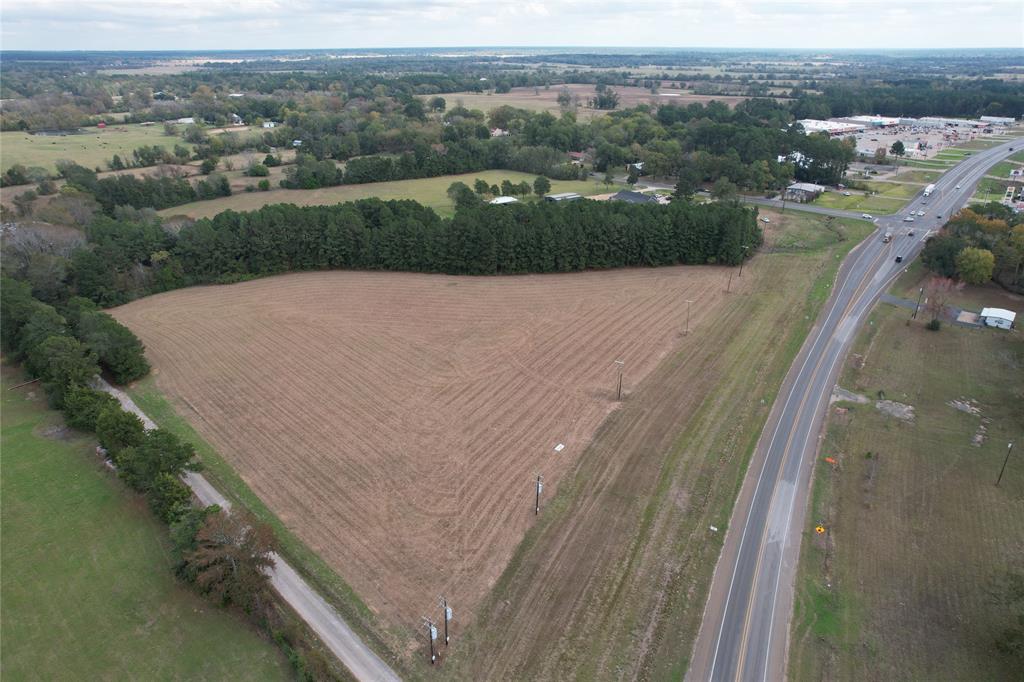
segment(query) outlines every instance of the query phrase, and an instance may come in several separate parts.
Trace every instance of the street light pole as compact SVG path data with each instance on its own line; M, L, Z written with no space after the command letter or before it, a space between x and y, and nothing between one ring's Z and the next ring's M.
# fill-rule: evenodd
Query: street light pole
M444 627L444 634L445 646L448 646L449 642L448 624L451 619L452 613L447 604L446 596L440 596L440 603L443 609Z
M535 516L539 514L539 500L543 485L542 479L542 475L537 474L536 482L535 495Z
M1007 452L1000 472L995 485L998 487L1005 471L1009 457L1015 443L1011 442L1008 443Z
M924 288L922 286L919 290L919 296L915 308L912 319L916 319L922 301Z

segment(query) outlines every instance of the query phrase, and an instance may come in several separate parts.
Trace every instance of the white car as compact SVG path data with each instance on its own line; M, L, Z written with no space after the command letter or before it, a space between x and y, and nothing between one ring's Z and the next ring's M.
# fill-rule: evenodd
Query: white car
M762 217L760 218L761 222L762 222L766 224L770 223L770 219L767 217Z
M847 197L852 196L850 192L846 191L845 191L841 193L843 194L842 195Z
M865 213L863 213L862 216L863 219L869 220L873 220L873 216L869 214Z
M917 216L922 217L925 215L925 212L921 210L918 210L916 214Z
M915 220L916 219L912 216L908 216L903 219L904 222L914 222Z
M959 184L958 183L955 187L955 189L961 189L961 185Z

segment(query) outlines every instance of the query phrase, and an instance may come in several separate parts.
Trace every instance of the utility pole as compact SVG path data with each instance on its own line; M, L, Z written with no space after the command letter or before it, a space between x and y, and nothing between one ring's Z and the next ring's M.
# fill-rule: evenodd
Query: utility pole
M437 638L437 630L435 625L432 620L424 616L422 619L427 629L427 633L430 649L430 661L431 665L434 665L436 660L436 654L434 646L434 642Z
M743 256L741 260L739 272L739 277L742 277L742 271L746 254L749 248L750 247L745 245L740 247L743 249Z
M689 334L690 316L691 310L691 306L694 301L690 300L686 300L687 306L687 312L685 334L687 335Z
M998 477L995 485L998 487L1005 471L1009 457L1015 443L1011 442L1008 443L1007 452L1000 473Z
M618 377L617 400L621 401L622 386L622 382L624 366L624 361L620 360L616 360L614 364L618 365L619 370Z
M912 318L912 319L916 319L920 308L923 295L924 288L922 286L919 290L919 295Z
M447 604L446 597L442 596L440 598L440 604L443 610L444 624L444 636L445 646L447 647L449 643L448 623L452 618L452 609Z
M729 271L729 272L727 284L727 293L730 293L731 287L731 281L733 274L732 270Z
M543 487L542 475L538 473L536 477L535 496L535 516L539 514L539 501L540 497Z

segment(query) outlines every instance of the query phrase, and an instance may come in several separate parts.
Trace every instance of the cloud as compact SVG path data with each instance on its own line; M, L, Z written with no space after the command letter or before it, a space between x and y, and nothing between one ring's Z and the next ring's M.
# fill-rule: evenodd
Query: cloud
M513 2L474 0L109 0L88 4L77 0L3 0L2 32L5 49L205 49L393 47L547 45L680 47L821 48L1024 47L1024 4L1018 0L986 0L978 4L955 4L932 0L668 0L632 3L615 0L532 0ZM174 30L196 26L201 30Z

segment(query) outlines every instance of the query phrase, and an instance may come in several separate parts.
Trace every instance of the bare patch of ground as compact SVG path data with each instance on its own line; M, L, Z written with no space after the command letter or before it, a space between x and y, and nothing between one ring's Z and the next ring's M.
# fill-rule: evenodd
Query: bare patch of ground
M887 415L901 420L910 422L914 420L914 406L888 400L880 400L875 402L875 407L881 412Z

